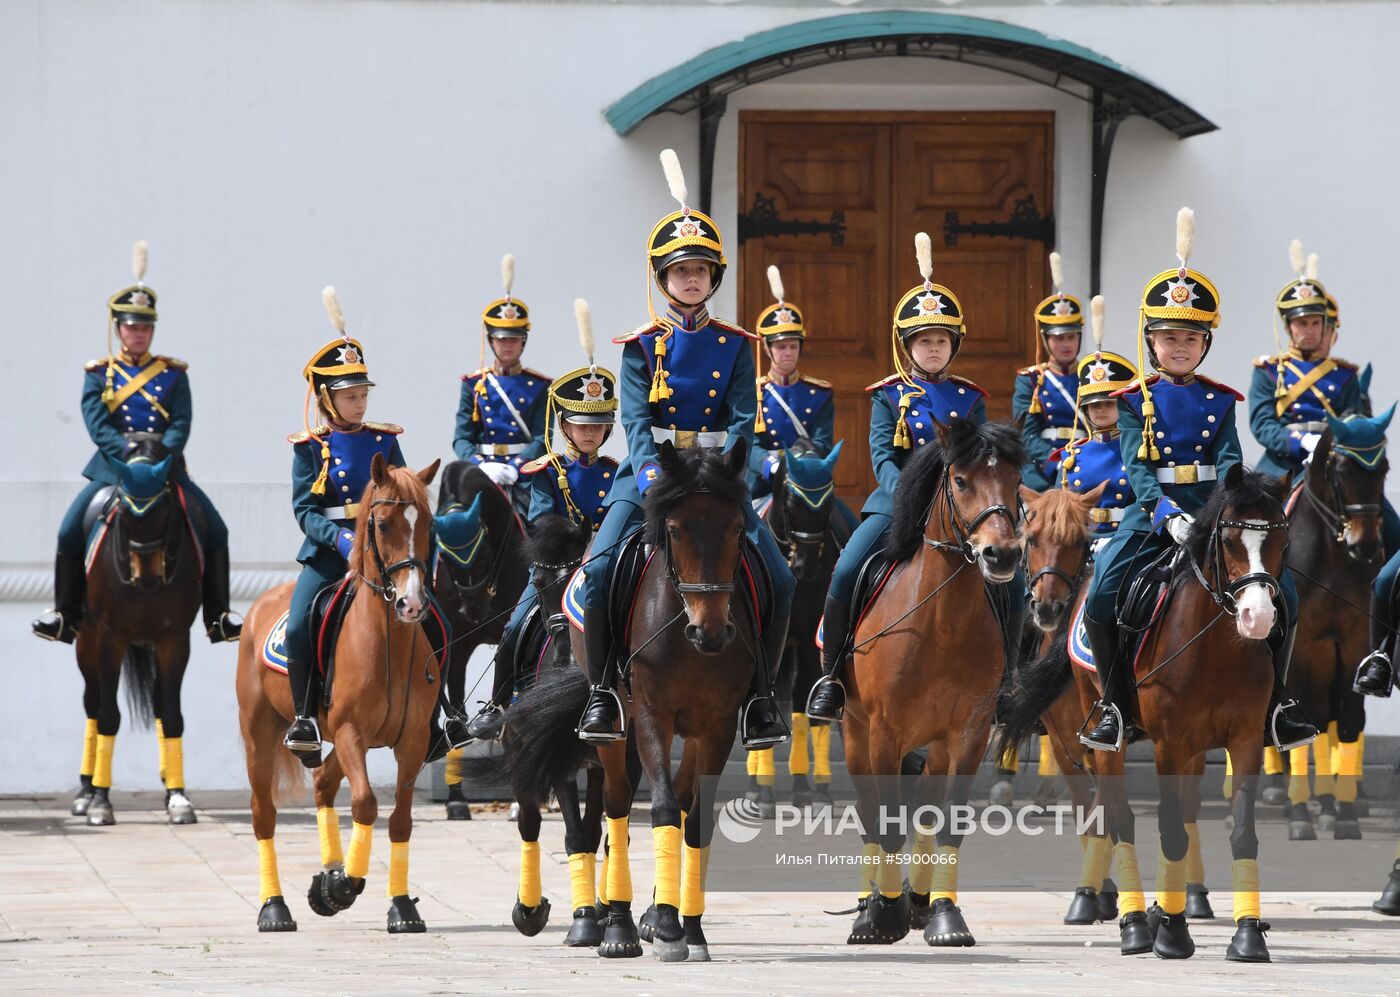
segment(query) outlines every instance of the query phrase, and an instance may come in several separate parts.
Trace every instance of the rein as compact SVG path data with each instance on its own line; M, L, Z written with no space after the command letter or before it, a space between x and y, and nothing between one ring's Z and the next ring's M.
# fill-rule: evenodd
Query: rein
M378 584L370 579L361 572L361 577L368 587L383 598L386 603L393 603L398 597L397 589L392 580L392 575L402 570L414 568L422 572L425 588L427 583L427 569L424 561L416 557L405 558L386 566L378 546L376 520L372 513L375 508L382 505L413 505L409 500L375 499L370 504L370 514L367 518L367 543L380 577Z
M1382 508L1380 504L1372 503L1347 504L1341 490L1337 464L1340 457L1349 457L1367 469L1374 469L1384 453L1385 441L1363 451L1338 446L1334 441L1323 472L1330 492L1330 501L1320 496L1314 491L1311 472L1304 477L1303 492L1309 503L1332 533L1339 544L1345 542L1346 532L1352 517L1381 515Z
M118 488L118 501L110 514L118 530L118 536L110 546L115 576L124 587L134 587L140 584L131 564L132 555L147 556L164 551L168 553L162 559L159 585L168 586L179 566L180 540L183 524L182 516L172 513L166 526L166 535L160 539L148 541L134 541L125 527L125 518L120 511L123 506L135 517L141 518L172 494L172 487L167 483L160 493L149 499L140 501L133 499Z
M800 546L815 547L814 556L819 561L824 552L830 516L831 499L834 494L834 480L818 489L803 489L785 475L783 481L785 493L790 492L816 512L826 511L826 521L821 532L805 532L790 528L788 524L789 516L786 502L779 502L775 496L768 524L777 542L785 551L788 564L792 568Z

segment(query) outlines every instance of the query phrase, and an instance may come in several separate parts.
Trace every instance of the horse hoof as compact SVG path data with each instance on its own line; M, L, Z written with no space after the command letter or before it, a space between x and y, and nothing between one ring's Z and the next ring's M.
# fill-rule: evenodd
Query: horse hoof
M820 812L834 807L834 799L831 792L829 783L817 783L814 792L814 799L812 805L814 812Z
M512 922L519 932L527 937L532 937L538 934L547 924L549 917L551 906L547 898L542 897L539 903L533 907L526 907L517 899L511 914Z
M905 887L910 909L910 929L921 931L928 925L932 910L930 894L915 894L906 880Z
M95 797L90 803L86 815L87 826L111 826L116 823L113 808L109 800Z
M924 930L925 941L931 946L944 947L969 947L975 945L975 941L962 916L959 908L950 899L940 898L933 903L930 920Z
M1316 821L1316 828L1324 832L1334 830L1337 820L1334 814L1323 812L1318 815Z
M1203 920L1214 919L1215 914L1208 898L1208 889L1202 884L1187 883L1185 912L1186 918L1194 920Z
M655 957L661 962L677 962L686 961L688 957L688 943L676 907L668 904L656 906L652 944Z
M1111 923L1118 918L1119 910L1118 905L1119 893L1112 879L1105 879L1097 896L1097 903L1099 919L1105 923Z
M446 820L472 820L469 802L462 800L449 800L446 804Z
M177 790L170 792L166 807L169 823L173 825L185 825L197 823L197 817L193 805L182 791Z
M1077 887L1068 910L1063 919L1063 923L1067 925L1090 925L1102 920L1099 909L1098 896L1097 892L1091 887Z
M572 923L564 941L565 945L571 947L597 947L602 940L603 934L596 907L588 906L574 910Z
M1189 959L1195 952L1195 945L1190 933L1185 913L1169 914L1162 912L1159 917L1153 948L1154 955L1163 959Z
M1335 823L1333 829L1334 840L1362 840L1361 828L1358 821L1338 818Z
M877 889L868 897L862 898L857 916L848 939L848 944L894 944L908 935L912 915L906 893L897 898L886 898Z
M638 935L641 940L649 943L654 940L658 914L657 906L653 903L647 909L641 917L638 923L637 930Z
M749 803L757 803L760 796L760 787L756 776L750 776L748 784L743 795L743 799Z
M1227 949L1225 957L1227 961L1258 963L1267 963L1271 960L1264 934L1269 930L1269 925L1254 917L1244 917L1238 922L1236 931Z
M1356 815L1361 818L1366 818L1370 816L1370 805L1368 797L1360 794L1360 786L1358 786L1358 795L1354 804Z
M282 896L278 895L267 898L260 910L257 921L257 928L259 932L292 932L297 930L297 926Z
M1317 835L1311 820L1289 820L1288 835L1290 841L1312 841L1317 840Z
M759 786L759 792L757 802L757 811L762 820L771 820L776 816L777 806L776 797L772 786Z
M694 962L703 962L707 963L711 961L708 945L702 944L700 945L688 945L688 952L687 961Z
M804 809L812 805L815 799L815 794L810 783L805 775L793 775L792 780L792 787L790 796L792 805L800 809Z
M411 898L405 895L391 897L391 903L387 915L387 932L391 934L408 933L425 933L427 929L416 907L417 898Z
M315 913L324 916L332 916L350 907L363 890L365 885L365 879L352 879L340 868L333 868L316 874L308 891L308 904Z
M629 903L618 901L609 904L609 912L603 932L603 938L598 947L599 956L605 958L635 958L643 955L637 929L633 921Z
M1120 934L1120 954L1125 956L1130 955L1144 954L1153 950L1154 936L1145 912L1137 911L1126 914L1119 922Z
M703 931L702 920L703 915L689 915L682 918L685 934L685 940L688 947L688 961L695 962L707 962L711 961L707 940Z
M995 783L991 788L989 796L989 804L1001 806L1011 806L1014 801L1014 793L1012 783L1008 780L1004 779Z
M86 816L88 812L90 804L93 798L93 793L91 789L85 789L78 794L73 800L70 813L74 816Z
M1271 785L1264 788L1261 795L1261 800L1265 805L1274 806L1285 805L1289 802L1287 792L1283 786L1275 785Z
M1380 898L1371 905L1371 909L1380 914L1388 916L1400 916L1400 860L1397 860Z

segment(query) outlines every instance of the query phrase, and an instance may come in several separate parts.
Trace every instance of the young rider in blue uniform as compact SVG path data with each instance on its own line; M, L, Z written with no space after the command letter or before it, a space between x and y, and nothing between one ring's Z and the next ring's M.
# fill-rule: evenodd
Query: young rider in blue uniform
M90 480L71 504L60 525L55 570L55 608L30 625L36 636L72 644L83 616L86 586L84 559L87 539L83 530L84 514L96 493L119 482L118 467L141 441L157 439L180 465L176 482L187 498L199 507L203 524L203 621L211 642L235 641L240 635L242 625L232 619L229 606L229 560L227 527L208 496L189 478L182 456L191 431L192 404L186 363L173 358L149 353L157 319L157 293L143 282L147 261L147 244L143 241L135 244L133 255L136 283L120 290L109 298L108 356L87 363L81 406L85 425L97 450L82 473ZM122 344L119 353L111 353L113 331Z
M463 377L454 440L454 452L458 459L478 463L484 472L510 496L518 514L526 514L530 499L528 484L519 481L520 467L545 452L546 396L550 377L520 365L530 329L529 312L524 302L512 296L515 258L507 253L502 264L505 296L490 303L483 312L484 343L489 343L493 356L493 363Z
M878 485L862 509L863 521L843 550L834 569L822 624L824 676L811 689L805 713L814 720L840 720L846 697L841 679L850 627L850 606L859 572L869 556L884 545L893 511L893 499L900 472L914 451L936 440L936 423L959 417L981 424L986 421L985 391L969 380L946 372L966 336L962 306L950 288L932 282L931 245L925 232L916 236L916 252L923 281L902 296L894 311L892 334L896 373L866 388L871 393L870 452ZM911 365L907 370L901 356L907 356Z
M346 334L343 315L332 287L322 292L328 312L339 336L318 349L302 371L308 383L308 406L313 396L319 423L287 438L293 445L292 478L292 510L305 538L296 558L302 567L292 594L285 638L287 669L296 716L286 732L283 743L309 767L320 765L321 739L318 724L317 671L314 660L310 613L317 593L344 580L353 543L358 502L369 482L373 455L381 453L390 466L406 465L397 440L403 429L395 425L364 422L370 389L375 384L369 377L361 344Z
M1243 398L1234 390L1197 374L1220 318L1218 292L1210 279L1187 266L1194 232L1194 215L1184 207L1178 216L1177 265L1149 279L1141 296L1141 351L1159 373L1118 392L1122 463L1136 498L1118 530L1096 558L1096 570L1087 596L1084 622L1103 694L1100 723L1080 740L1093 749L1115 751L1143 733L1131 722L1132 668L1120 652L1116 601L1138 572L1170 544L1185 542L1194 514L1206 504L1218 478L1241 459L1234 405ZM1297 598L1291 575L1285 566L1279 581L1283 603L1282 637L1270 637L1276 678L1266 725L1270 740L1283 751L1309 742L1318 732L1285 697L1284 684L1297 621Z
M1038 332L1037 355L1043 347L1048 359L1017 371L1012 400L1012 417L1021 420L1021 433L1028 457L1022 471L1023 484L1039 492L1052 486L1054 475L1047 465L1051 453L1074 438L1076 420L1075 367L1081 345L1083 320L1080 300L1062 291L1063 280L1060 253L1050 253L1050 265L1054 292L1036 306L1035 316Z
M722 278L726 264L719 231L712 218L687 206L683 176L673 151L665 150L661 156L671 192L682 207L661 219L650 233L648 256L654 281L669 303L665 314L615 341L624 346L619 389L628 454L620 466L585 572L583 612L588 672L595 683L579 726L580 738L597 741L623 737L621 703L615 691L618 671L609 620L608 589L620 544L643 526L643 495L660 474L657 445L664 440L678 447L731 448L741 439L752 448L755 422L754 365L748 343L756 338L739 327L710 317L706 304ZM762 636L763 656L755 664L754 684L741 719L741 736L746 749L764 748L788 739L788 729L773 699L771 684L784 647L795 580L770 531L745 502L745 537L762 559L773 589L771 620Z
M598 453L612 433L618 402L615 374L594 364L592 327L587 304L581 298L574 304L588 366L560 376L548 388L549 409L558 414L559 430L565 441L564 453L553 452L552 419L546 422L546 453L523 466L520 472L529 484L531 498L527 519L532 524L541 516L552 514L566 517L574 524L595 532L604 520L606 499L617 477L618 461ZM527 620L540 599L533 581L524 589L495 653L492 698L468 725L468 734L475 739L493 739L499 736L516 683L515 664Z

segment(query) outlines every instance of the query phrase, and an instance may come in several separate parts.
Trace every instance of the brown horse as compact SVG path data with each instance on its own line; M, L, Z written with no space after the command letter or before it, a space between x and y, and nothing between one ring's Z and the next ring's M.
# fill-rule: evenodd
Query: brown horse
M414 782L427 753L431 717L439 699L440 665L420 625L430 611L425 563L432 512L427 489L439 469L437 461L419 473L390 466L376 453L359 511L348 571L361 589L346 613L337 645L329 706L322 700L318 723L335 748L315 773L314 784L324 870L313 878L307 901L315 913L329 916L349 907L364 888L378 804L369 782L365 754L372 747L391 747L397 762L395 806L389 820L390 856L388 930L393 933L426 931L406 885ZM241 638L236 685L250 785L253 832L258 842L262 906L258 918L259 931L289 931L297 929L283 898L274 845L277 785L299 782L300 762L282 745L282 735L293 714L291 690L284 676L263 664L262 649L269 633L289 609L292 584L283 584L264 593L251 607ZM343 778L350 780L353 829L348 855L343 854L335 798Z
M847 669L848 704L843 725L847 768L854 781L867 861L880 864L870 895L862 898L850 943L891 943L905 936L916 914L930 946L970 946L974 940L956 904L958 835L943 821L935 854L933 835L918 833L908 903L902 897L899 857L906 837L903 828L877 833L881 808L893 813L901 804L898 780L906 754L928 745L928 753L915 802L966 807L972 779L988 743L995 699L1007 662L1005 626L994 609L988 584L1012 581L1020 561L1017 488L1024 454L1015 428L955 419L938 427L937 441L916 453L902 471L886 553L896 565L874 604L854 629L854 659Z
M84 682L83 702L87 718L80 790L71 807L74 816L85 816L91 827L116 823L110 797L113 750L121 719L117 696L124 661L130 705L141 721L156 720L168 818L172 824L194 823L197 817L185 791L180 693L189 654L189 631L201 601L201 557L191 533L178 488L179 466L158 441L141 442L126 463L118 468L119 478L97 528L101 533L89 547L87 606L74 646Z

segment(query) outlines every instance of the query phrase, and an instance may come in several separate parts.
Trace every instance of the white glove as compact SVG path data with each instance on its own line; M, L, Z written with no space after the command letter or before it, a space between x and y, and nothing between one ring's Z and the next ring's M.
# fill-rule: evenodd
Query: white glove
M482 469L491 480L503 489L509 489L518 479L519 474L518 470L514 465L500 462L485 462L480 465Z
M1194 522L1193 517L1187 514L1181 514L1167 519L1167 530L1172 539L1179 545L1186 542Z
M1308 433L1303 435L1300 441L1301 448L1310 456L1311 456L1320 440L1320 434L1312 433Z
M1092 541L1090 545L1090 552L1091 558L1096 557L1107 543L1111 536L1102 536Z

